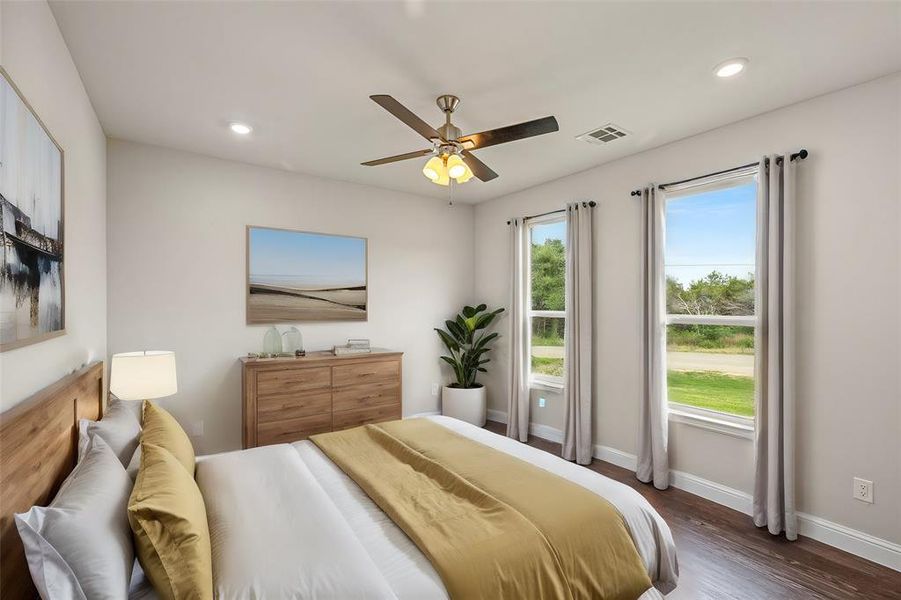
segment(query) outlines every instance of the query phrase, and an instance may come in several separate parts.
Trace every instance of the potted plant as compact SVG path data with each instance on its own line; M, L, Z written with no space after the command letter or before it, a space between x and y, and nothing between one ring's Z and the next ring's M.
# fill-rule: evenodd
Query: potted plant
M489 333L484 331L504 309L489 311L484 303L475 307L465 306L455 319L445 321L446 330L435 329L448 351L450 356L440 356L443 360L452 366L457 381L444 387L442 397L442 414L463 420L481 427L485 424L487 415L486 390L476 379L478 373L487 371L484 365L491 361L485 356L489 351L489 343L500 335L495 332Z

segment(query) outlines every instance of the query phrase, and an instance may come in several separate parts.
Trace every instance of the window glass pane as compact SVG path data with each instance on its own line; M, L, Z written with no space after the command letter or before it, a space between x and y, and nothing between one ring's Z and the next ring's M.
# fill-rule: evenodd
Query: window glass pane
M667 359L668 401L741 416L754 416L754 327L708 325L675 325L667 325Z
M667 313L672 314L754 315L754 291L756 216L756 180L738 186L668 199L666 205L666 231L665 268L667 288Z
M561 221L551 223L537 224L530 227L531 259L530 271L531 275L531 298L533 310L564 310L565 252L565 223Z
M533 375L559 377L563 377L564 361L564 329L565 319L561 317L532 317L531 356L531 371Z

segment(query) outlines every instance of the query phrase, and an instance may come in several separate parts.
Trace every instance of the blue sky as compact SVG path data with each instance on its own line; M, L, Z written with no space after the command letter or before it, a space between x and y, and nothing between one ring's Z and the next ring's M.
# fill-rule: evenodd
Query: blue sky
M533 226L531 230L531 242L540 245L548 239L559 239L565 243L565 223L562 221L552 223Z
M364 285L366 272L365 239L261 228L250 228L250 270L251 282L260 283L306 285L320 287L347 287Z
M666 242L665 253L666 273L684 284L700 279L713 270L726 274L744 277L755 269L756 201L756 181L743 185L715 191L668 199L666 207Z

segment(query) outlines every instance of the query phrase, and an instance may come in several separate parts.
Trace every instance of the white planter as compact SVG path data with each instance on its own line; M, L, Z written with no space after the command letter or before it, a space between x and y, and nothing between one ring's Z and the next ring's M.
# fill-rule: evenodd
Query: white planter
M465 389L444 386L442 396L442 414L465 421L480 427L485 425L487 417L487 396L485 387Z

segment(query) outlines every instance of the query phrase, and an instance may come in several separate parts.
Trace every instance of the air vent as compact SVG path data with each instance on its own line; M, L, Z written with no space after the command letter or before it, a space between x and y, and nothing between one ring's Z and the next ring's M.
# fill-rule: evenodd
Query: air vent
M579 136L575 139L591 143L604 145L627 136L629 132L619 126L612 123L607 124Z

